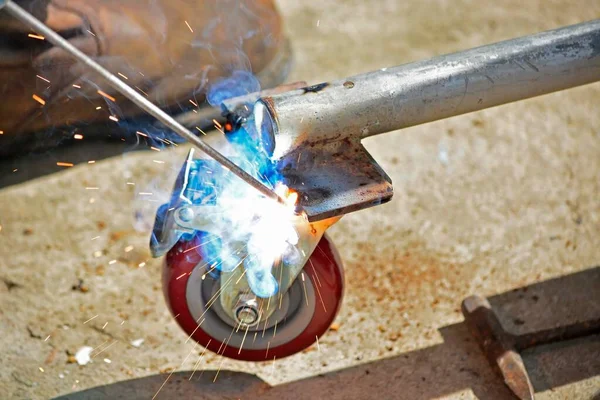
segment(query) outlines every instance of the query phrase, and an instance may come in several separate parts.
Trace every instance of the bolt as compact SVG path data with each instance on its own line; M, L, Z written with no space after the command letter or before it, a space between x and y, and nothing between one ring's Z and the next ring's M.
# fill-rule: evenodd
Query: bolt
M258 324L260 317L260 313L257 307L257 302L255 298L246 299L240 298L234 314L236 319L236 322L243 326L249 327Z
M179 218L184 222L189 222L193 219L195 215L193 210L192 209L188 207L184 207L179 210L178 213Z

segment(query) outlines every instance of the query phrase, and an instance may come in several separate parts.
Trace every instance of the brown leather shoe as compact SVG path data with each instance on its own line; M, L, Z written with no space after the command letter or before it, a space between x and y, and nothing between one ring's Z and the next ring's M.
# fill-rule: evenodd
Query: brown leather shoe
M243 69L259 75L269 73L269 80L264 86L279 84L287 71L280 59L286 45L282 32L281 21L272 0L21 0L22 4L75 45L163 108L176 112L182 104L188 107L202 103L207 89L215 80ZM138 115L140 110L83 67L74 63L68 55L34 35L26 28L0 12L0 131L7 137L80 122L107 121ZM273 62L279 64L273 72Z

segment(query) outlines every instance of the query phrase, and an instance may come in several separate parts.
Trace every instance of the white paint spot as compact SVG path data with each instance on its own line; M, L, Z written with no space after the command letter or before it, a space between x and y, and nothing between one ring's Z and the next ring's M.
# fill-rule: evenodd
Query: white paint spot
M84 365L88 364L91 360L91 359L90 355L93 350L93 348L89 346L84 346L79 349L75 355L76 362L80 365Z

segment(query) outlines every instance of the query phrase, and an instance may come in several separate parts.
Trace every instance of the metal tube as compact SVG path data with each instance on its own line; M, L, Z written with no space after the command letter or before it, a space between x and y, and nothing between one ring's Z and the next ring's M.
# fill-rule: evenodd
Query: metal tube
M600 80L600 19L584 23L418 62L371 72L262 99L270 118L274 120L275 154L282 157L303 142L331 141L336 138L354 137L358 139L378 134L487 108L593 82ZM276 142L284 135L292 135L280 143Z
M264 195L285 204L284 200L266 186L232 162L211 146L205 143L198 137L154 104L145 98L125 83L74 46L39 20L12 1L0 0L0 9L5 10L14 17L45 37L52 44L63 49L74 58L104 78L110 86L179 135L187 140Z

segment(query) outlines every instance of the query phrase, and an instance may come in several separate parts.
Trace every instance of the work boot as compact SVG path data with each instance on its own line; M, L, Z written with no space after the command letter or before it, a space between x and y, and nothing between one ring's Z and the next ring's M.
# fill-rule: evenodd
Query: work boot
M151 101L173 114L202 106L208 89L220 79L244 72L256 75L265 88L281 83L288 71L289 50L282 33L281 19L272 0L22 0L16 2L58 32L72 44L93 58ZM142 111L115 91L98 76L76 62L60 48L54 47L42 37L0 10L0 140L0 158L50 145L86 130L82 125L100 121L110 128L119 124L121 120L140 115Z

